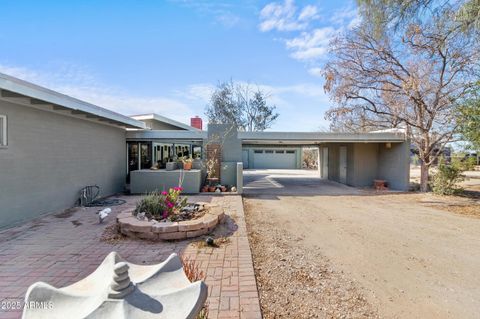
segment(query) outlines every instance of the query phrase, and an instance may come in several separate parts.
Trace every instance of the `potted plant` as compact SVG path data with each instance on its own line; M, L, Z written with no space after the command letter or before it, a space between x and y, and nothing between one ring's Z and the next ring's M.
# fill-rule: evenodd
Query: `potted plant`
M183 168L184 170L188 170L192 169L193 158L192 160L192 158L184 157L182 158Z
M177 163L175 162L167 162L166 165L166 170L168 171L172 171L176 169L177 167Z

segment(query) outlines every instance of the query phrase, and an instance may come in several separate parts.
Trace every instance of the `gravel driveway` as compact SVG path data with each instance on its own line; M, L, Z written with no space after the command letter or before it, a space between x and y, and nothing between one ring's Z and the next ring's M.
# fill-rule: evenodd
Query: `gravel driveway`
M378 316L384 318L478 318L480 306L480 218L458 215L430 206L439 199L428 195L414 194L311 196L264 195L249 196L244 199L249 233L264 314L266 318L280 317L340 317L353 318ZM300 297L286 295L292 290L297 290Z

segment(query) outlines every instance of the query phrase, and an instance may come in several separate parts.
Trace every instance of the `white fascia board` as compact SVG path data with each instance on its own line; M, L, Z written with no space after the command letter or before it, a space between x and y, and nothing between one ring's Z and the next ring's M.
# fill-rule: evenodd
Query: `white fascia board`
M336 142L352 142L361 143L390 142L395 143L404 142L406 139L406 135L397 133L360 133L356 134L352 133L340 133L318 132L238 132L238 136L242 141L244 143L269 143L281 141L286 143L291 142L309 142L313 143Z
M135 115L131 116L131 118L138 120L154 120L165 123L182 128L189 131L202 131L198 129L188 125L169 118L159 115L155 113L151 113L153 114Z
M171 140L169 139L192 140L202 140L207 139L207 132L198 130L194 131L178 130L131 130L126 133L127 139L132 140L141 140L145 139L147 140L160 139Z
M144 123L123 115L95 105L43 87L34 84L2 73L0 73L0 89L6 90L20 94L30 98L41 100L52 104L57 105L73 110L80 111L121 123L131 127L144 129L146 127Z

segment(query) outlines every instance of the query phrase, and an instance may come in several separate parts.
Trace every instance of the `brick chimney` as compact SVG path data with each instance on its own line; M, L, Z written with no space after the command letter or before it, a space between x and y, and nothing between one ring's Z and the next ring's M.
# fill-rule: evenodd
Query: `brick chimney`
M191 118L191 122L190 126L191 126L200 130L202 130L203 122L201 118L198 116L196 116Z

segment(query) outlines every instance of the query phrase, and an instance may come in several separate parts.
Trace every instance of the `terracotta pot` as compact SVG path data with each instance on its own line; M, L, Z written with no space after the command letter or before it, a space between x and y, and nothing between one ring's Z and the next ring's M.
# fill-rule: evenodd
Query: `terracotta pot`
M183 164L183 168L184 170L188 170L192 169L192 162L184 162Z
M221 186L221 190L222 192L226 192L227 190L227 188L225 186Z
M209 190L208 186L203 186L201 190L201 192L208 192Z
M209 192L215 192L216 188L215 186L211 186L207 189L209 189Z

